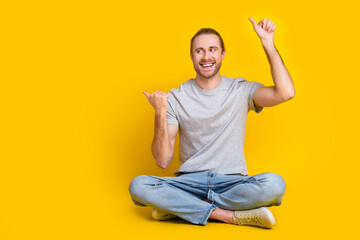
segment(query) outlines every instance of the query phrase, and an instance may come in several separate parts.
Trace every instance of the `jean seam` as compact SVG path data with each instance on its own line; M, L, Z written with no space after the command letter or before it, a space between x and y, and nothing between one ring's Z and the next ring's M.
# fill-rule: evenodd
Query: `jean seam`
M193 187L207 187L207 185L194 184L180 183L182 184ZM171 180L162 180L165 181L167 183L179 184L179 182Z
M164 182L170 187L176 191L181 193L185 195L183 196L187 196L185 197L192 200L195 199L196 199L203 203L205 203L205 205L210 204L206 202L201 200L201 199L195 197L189 194L188 192L180 190L177 188L173 186L166 181Z
M171 185L166 181L164 182L170 187L176 191L181 192L179 193L184 193L186 194L182 194L187 198L192 200L196 199L198 200L205 206L210 204L210 208L209 209L206 213L204 218L198 223L205 226L209 217L213 210L217 208L217 207L212 204L208 203L190 195L185 191L182 191L175 187Z
M234 184L210 184L209 187L214 187L225 186L229 186Z
M206 225L208 222L208 220L211 214L217 207L213 205L211 205L209 209L200 223L202 225Z

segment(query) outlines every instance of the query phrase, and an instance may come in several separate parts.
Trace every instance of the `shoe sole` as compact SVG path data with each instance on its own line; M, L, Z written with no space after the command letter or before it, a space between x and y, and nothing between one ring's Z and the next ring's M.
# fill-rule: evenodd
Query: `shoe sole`
M264 207L262 207L261 210L263 210L269 219L270 221L271 227L268 228L270 228L274 226L276 224L275 219L273 215L270 210Z

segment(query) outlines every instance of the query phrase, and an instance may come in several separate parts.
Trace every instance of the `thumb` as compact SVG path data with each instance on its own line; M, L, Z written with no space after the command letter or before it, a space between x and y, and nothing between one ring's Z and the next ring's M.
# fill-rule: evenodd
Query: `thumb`
M143 93L147 98L148 100L150 96L150 94L148 92L143 92Z
M257 25L256 21L254 19L250 18L248 18L252 23L255 30L257 26Z

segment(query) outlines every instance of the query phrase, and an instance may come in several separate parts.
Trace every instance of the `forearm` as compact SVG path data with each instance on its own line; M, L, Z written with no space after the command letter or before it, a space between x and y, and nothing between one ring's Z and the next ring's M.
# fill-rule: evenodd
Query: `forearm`
M285 66L283 61L273 42L274 41L262 41L263 47L265 51L268 60L270 64L272 77L273 79L276 94L285 100L291 99L295 94L295 90L293 82L289 73Z
M159 113L155 112L155 129L154 138L152 144L152 153L155 159L158 166L162 168L166 168L170 163L173 157L173 147L171 143L168 128L166 117L166 112L163 112Z

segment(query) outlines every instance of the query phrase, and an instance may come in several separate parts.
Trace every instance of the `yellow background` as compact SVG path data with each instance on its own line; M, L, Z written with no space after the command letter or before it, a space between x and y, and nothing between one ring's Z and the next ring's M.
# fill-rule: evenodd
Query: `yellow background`
M0 193L0 239L184 239L254 238L259 239L307 239L355 236L358 223L359 179L358 128L359 86L359 1L304 1L294 2L282 0L268 1L185 1L10 1L0 3L1 38L0 93L1 110ZM258 21L265 17L277 24L275 43L295 83L296 95L294 99L276 107L266 108L259 114L249 112L246 135L245 151L250 175L271 171L282 175L288 184L282 206L271 208L277 220L277 226L271 230L249 227L241 227L219 223L210 223L205 227L188 224L181 220L157 222L150 218L150 209L133 206L127 189L131 179L140 174L171 175L178 166L178 154L167 170L156 168L150 149L153 133L153 110L141 92L158 90L169 91L195 75L189 53L190 39L200 27L211 27L219 31L225 42L227 50L221 71L222 75L261 82L265 85L272 85L270 70L265 54L248 18Z

